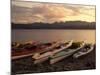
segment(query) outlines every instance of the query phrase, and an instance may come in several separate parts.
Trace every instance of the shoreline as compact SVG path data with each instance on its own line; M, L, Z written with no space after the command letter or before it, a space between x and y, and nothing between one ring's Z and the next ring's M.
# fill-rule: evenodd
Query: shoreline
M95 56L96 52L96 48L94 48L94 50L88 54L77 59L73 59L71 56L60 61L54 64L51 65L47 62L49 61L46 61L42 63L34 65L32 57L28 57L16 60L12 60L11 63L12 64L11 69L12 67L11 73L14 74L19 74L34 73L39 73L50 72L54 72L69 71L84 70L89 70L96 69L96 54Z

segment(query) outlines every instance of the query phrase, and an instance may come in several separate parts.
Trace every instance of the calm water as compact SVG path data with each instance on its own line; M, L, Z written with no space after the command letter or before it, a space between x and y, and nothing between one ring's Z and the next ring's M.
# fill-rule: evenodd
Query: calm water
M52 41L61 40L61 41L72 40L72 39L76 41L78 41L85 40L86 42L95 43L95 30L46 30L42 29L44 30L40 29L36 29L28 30L24 30L14 29L16 30L12 30L12 41L15 42L13 41L22 42L30 41L34 40L44 42Z

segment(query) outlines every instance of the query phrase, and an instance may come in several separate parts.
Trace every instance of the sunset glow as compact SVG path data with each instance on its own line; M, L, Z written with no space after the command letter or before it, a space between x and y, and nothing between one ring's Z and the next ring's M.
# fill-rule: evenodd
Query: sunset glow
M12 17L11 15L12 19L12 22L17 23L28 23L41 22L50 23L64 21L78 21L76 20L80 21L95 22L95 6L78 5L64 4L44 3L29 2L21 1L12 1Z

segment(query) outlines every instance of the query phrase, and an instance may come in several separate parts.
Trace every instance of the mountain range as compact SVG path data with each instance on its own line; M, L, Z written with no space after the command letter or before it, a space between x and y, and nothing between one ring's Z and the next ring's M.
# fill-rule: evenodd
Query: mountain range
M96 22L92 22L78 21L68 21L64 22L60 22L48 23L37 22L33 23L25 24L11 23L12 30L13 29L95 29L96 27Z

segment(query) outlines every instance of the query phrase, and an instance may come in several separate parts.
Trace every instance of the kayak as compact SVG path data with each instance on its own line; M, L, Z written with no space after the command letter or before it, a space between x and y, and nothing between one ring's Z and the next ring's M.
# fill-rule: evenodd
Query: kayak
M86 44L83 49L79 50L77 53L73 54L73 58L78 58L91 52L92 50L93 52L94 46L93 44Z
M57 53L54 55L50 57L50 64L53 64L69 56L73 54L84 47L85 43L86 42L83 42L79 43L72 43L72 46L62 51Z
M37 59L40 55L45 53L59 46L60 42L55 42L53 43L52 44L52 45L43 49L39 50L38 52L34 53L33 54L32 58L35 59Z
M36 59L40 59L44 57L54 55L54 54L59 52L71 46L73 41L72 40L64 43L59 44L57 48L56 46L55 48L48 51L49 52L39 53L41 54L38 53L32 56L34 57L31 58Z
M66 42L51 50L47 52L40 54L39 53L35 54L32 58L36 61L34 61L35 64L43 62L49 59L50 56L54 55L54 54L63 50L71 46L73 41L69 41L67 42Z
M34 45L28 44L21 44L21 46L18 46L16 49L15 47L13 51L12 49L11 55L11 58L12 60L26 57L31 56L36 53L40 53L41 52L46 50L44 49L48 49L54 47L54 46L56 43L57 42L53 42L50 44L51 43L47 44L49 43L41 44L36 44L38 45L34 44L36 45L32 44Z

